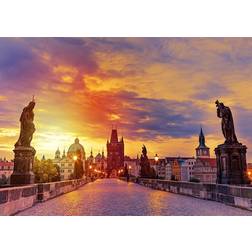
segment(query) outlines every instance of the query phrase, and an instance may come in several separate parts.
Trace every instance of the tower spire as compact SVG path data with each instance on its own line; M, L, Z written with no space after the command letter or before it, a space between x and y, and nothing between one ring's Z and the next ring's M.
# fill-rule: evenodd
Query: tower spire
M206 145L205 142L205 138L202 127L200 128L199 141L199 145L196 149L196 157L198 158L202 157L204 158L208 158L210 157L210 153L209 149Z
M206 147L205 142L205 138L202 127L201 128L199 136L199 146L204 147Z

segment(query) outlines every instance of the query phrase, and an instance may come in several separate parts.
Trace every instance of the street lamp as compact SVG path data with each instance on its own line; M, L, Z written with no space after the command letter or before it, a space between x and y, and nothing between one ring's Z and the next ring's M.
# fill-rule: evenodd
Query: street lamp
M158 172L157 165L159 158L157 154L156 154L154 158L155 162L156 178L157 177L158 179Z
M251 176L251 172L249 170L248 173L247 173L250 179Z
M129 170L128 168L129 172L128 170L129 174L130 177L131 173L131 171L130 173L131 169L131 165L129 165Z

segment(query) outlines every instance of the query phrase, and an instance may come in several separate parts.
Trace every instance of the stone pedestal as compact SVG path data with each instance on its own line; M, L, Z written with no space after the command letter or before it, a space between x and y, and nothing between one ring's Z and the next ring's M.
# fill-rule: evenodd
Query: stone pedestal
M217 165L217 183L222 184L247 184L248 182L247 172L246 157L246 151L247 147L246 146L241 144L242 143L239 143L235 144L223 144L218 146L215 150Z
M34 178L33 167L34 157L36 152L34 148L32 147L25 147L19 146L21 147L17 147L13 150L15 154L14 163L14 169L13 173L10 178L10 181L11 185L18 185L33 184L34 182Z

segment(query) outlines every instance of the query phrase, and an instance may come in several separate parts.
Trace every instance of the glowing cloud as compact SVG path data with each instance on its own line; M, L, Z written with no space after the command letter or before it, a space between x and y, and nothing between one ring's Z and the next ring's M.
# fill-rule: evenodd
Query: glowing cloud
M207 143L213 153L214 146L223 141L214 103L217 98L232 108L239 140L248 146L248 160L252 159L252 138L250 126L252 115L252 104L250 96L252 89L252 38L217 39L211 38L0 38L0 156L12 157L12 150L19 133L19 115L34 93L36 97L35 119L36 129L33 143L39 156L53 157L56 147L67 148L77 135L88 153L92 146L95 151L103 148L110 133L111 125L116 124L120 133L124 135L127 154L133 156L140 152L142 143L147 145L150 155L157 153L161 156L167 155L194 155L200 124L204 129Z

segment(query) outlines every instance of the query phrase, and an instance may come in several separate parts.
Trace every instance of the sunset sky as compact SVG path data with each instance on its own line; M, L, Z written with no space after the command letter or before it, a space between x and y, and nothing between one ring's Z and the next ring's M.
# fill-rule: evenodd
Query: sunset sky
M0 38L0 157L13 158L12 150L19 134L19 116L34 94L36 99L35 116L36 130L32 144L40 158L44 153L47 158L53 158L55 151L58 147L62 150L67 148L78 136L88 156L92 147L95 153L105 147L106 141L110 134L112 124L117 125L119 136L124 135L126 154L134 157L140 152L143 142L147 147L150 158L157 153L161 156L194 155L201 124L206 137L206 143L211 149L211 156L214 156L214 148L225 141L221 132L220 120L216 115L215 100L219 99L232 109L238 140L248 147L248 161L252 161L252 39L228 38L219 39L207 38Z

